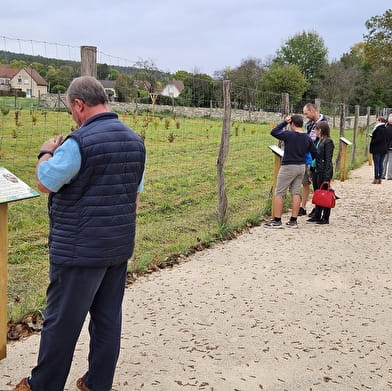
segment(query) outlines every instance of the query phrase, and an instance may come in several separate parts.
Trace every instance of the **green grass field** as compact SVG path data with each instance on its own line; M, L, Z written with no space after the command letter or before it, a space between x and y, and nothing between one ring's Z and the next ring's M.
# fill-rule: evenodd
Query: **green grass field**
M144 137L147 151L147 162L144 191L141 196L135 252L129 267L131 271L143 272L153 265L169 263L179 255L188 254L251 224L257 224L261 217L269 212L274 157L268 146L277 142L270 135L271 124L233 122L228 156L225 167L225 177L229 206L229 216L226 226L219 226L217 216L217 162L223 121L206 119L157 117L122 113L119 118ZM39 197L9 204L9 319L17 319L30 311L43 309L47 281L48 259L47 241L48 225L46 208L47 196L43 194ZM59 134L67 135L75 126L67 112L44 111L22 108L16 118L13 108L5 115L0 114L0 163L35 189L34 172L37 152L44 140ZM358 139L356 166L365 160L365 137L362 133ZM333 137L337 147L338 131L333 129ZM344 137L352 140L352 131L347 130ZM347 170L353 166L348 163Z

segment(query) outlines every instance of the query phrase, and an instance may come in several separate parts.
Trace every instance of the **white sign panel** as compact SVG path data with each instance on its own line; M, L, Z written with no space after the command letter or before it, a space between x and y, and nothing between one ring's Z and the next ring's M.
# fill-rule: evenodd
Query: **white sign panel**
M26 184L5 168L0 166L0 203L6 203L23 199L35 197L39 196L39 193L30 187Z

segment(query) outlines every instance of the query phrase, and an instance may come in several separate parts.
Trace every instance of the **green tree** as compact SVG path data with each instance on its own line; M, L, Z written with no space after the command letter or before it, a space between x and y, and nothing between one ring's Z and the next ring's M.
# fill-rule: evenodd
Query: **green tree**
M178 70L177 72L173 74L173 79L176 80L182 81L185 85L185 81L189 78L193 76L192 73L190 73L184 70Z
M279 94L285 92L294 97L301 98L308 86L308 83L298 66L293 64L285 65L274 63L264 75L261 81L261 86L264 91Z
M60 86L65 87L65 84L63 84L59 69L58 69L51 65L49 65L47 69L46 76L46 80L49 84L50 88L50 92L58 92L53 90L53 89L56 85L56 90Z
M139 69L134 73L134 78L143 84L145 89L148 93L152 93L156 92L157 87L160 76L160 72L155 63L151 60L145 60L141 59L134 65Z
M235 91L234 98L238 107L247 107L249 110L256 107L256 106L260 83L262 76L265 71L264 67L260 59L249 57L251 58L244 59L238 67L233 69L227 68L221 72L221 78L224 79L231 80Z
M30 65L29 64L27 61L21 60L12 60L9 65L12 68L26 68Z
M351 104L356 104L356 99L359 95L358 92L359 82L363 82L365 79L364 71L358 63L356 63L354 57L345 56L344 60L337 61L324 65L322 70L322 74L315 84L314 87L317 92L318 97L322 99L322 101L331 102Z
M215 99L214 82L211 76L204 74L198 73L194 74L181 70L172 75L173 79L182 81L184 85L184 89L176 100L176 104L185 106L206 107L210 107L210 101Z
M118 98L119 102L127 102L131 99L132 91L132 86L131 88L132 82L130 76L126 74L122 73L120 73L116 79L115 88Z
M118 77L120 73L118 70L114 69L110 69L109 75L108 76L108 80L117 80Z
M303 32L295 35L287 40L285 44L278 50L274 62L285 65L293 64L298 66L299 70L303 73L307 81L311 84L318 78L324 65L328 62L327 59L328 50L325 46L323 38L315 32Z
M392 9L387 9L383 15L379 16L374 16L366 21L365 25L368 30L367 34L363 35L366 41L365 52L367 60L371 65L384 66L390 69L392 68Z
M110 73L110 67L105 63L103 64L97 64L97 78L100 80L105 80L109 77Z

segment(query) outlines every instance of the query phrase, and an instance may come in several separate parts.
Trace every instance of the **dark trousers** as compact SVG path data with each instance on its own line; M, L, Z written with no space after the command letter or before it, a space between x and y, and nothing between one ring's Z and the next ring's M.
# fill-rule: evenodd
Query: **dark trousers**
M382 178L383 170L383 165L386 154L373 154L374 170L374 179L380 179Z
M50 282L47 292L47 303L44 324L41 334L40 346L37 366L33 369L29 382L33 391L63 391L71 365L75 347L88 312L90 312L89 332L90 336L90 346L88 360L88 369L84 376L85 385L95 391L107 391L111 389L120 347L122 313L121 309L125 286L127 262L118 265L104 268L70 267L50 265Z

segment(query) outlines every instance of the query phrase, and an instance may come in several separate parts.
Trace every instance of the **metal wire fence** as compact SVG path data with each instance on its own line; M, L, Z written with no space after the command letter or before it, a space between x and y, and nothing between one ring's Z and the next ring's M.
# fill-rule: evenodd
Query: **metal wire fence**
M274 159L268 146L277 142L270 135L270 130L282 117L285 110L281 95L255 90L233 85L231 95L232 109L230 143L225 169L225 177L228 199L228 220L224 226L218 223L217 165L224 113L221 81L195 80L193 85L189 83L186 97L180 101L162 98L153 105L151 101L135 100L128 104L113 103L112 109L118 113L121 120L144 138L147 151L147 161L144 191L141 196L135 253L130 263L130 271L150 270L173 261L178 256L192 252L251 224L256 224L270 211L273 168ZM39 198L9 204L9 318L14 319L29 311L42 308L47 280L47 229L46 196L42 194ZM49 138L59 134L67 135L75 126L71 117L60 103L65 101L58 95L39 98L0 97L0 165L5 167L34 188L36 155L42 143ZM346 132L345 137L352 140L356 108L335 103L320 102L320 111L328 117L333 128L332 136L338 144L342 125ZM377 111L362 107L355 154L347 167L347 171L367 159L367 135ZM289 96L288 112L301 113L305 101ZM206 91L205 99L200 99L200 88Z

